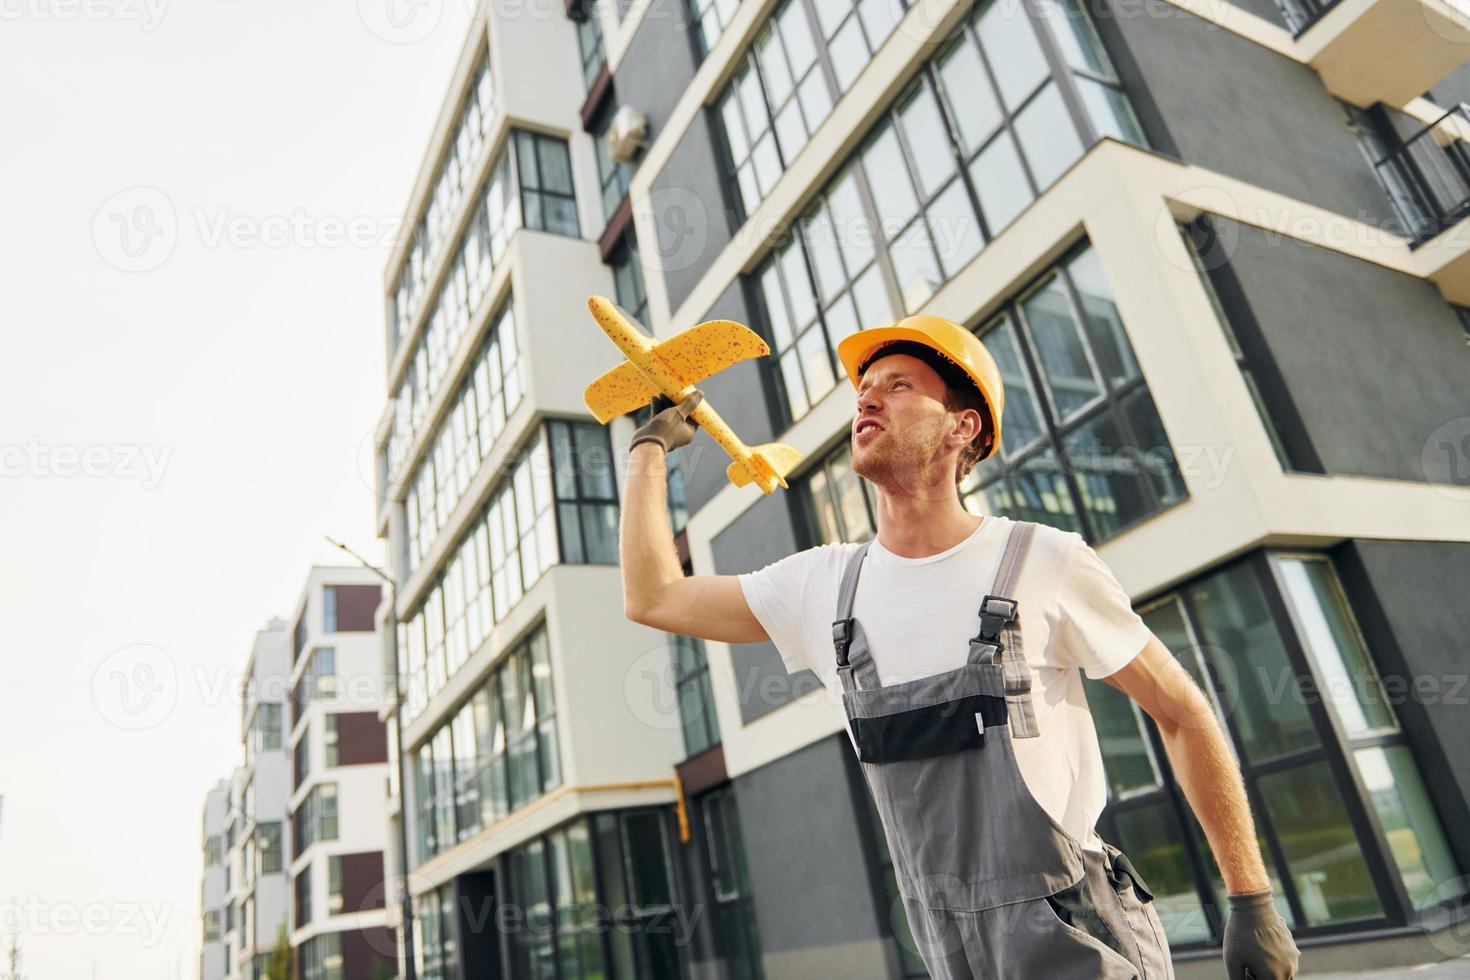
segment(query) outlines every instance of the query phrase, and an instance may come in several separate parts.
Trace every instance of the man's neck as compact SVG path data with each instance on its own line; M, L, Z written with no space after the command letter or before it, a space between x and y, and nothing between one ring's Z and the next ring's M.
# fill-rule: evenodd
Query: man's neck
M928 501L912 498L896 500L880 493L878 503L878 540L891 554L907 558L921 558L941 553L962 542L975 532L984 519L965 510L956 497L943 501Z

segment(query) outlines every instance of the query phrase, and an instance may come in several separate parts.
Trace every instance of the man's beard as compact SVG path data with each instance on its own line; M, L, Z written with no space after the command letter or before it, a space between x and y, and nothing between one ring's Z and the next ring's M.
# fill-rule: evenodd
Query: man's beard
M937 471L945 462L938 457L946 419L941 417L910 424L901 430L887 429L864 449L853 448L853 472L879 487L904 493L912 493L919 488L945 482L938 479Z

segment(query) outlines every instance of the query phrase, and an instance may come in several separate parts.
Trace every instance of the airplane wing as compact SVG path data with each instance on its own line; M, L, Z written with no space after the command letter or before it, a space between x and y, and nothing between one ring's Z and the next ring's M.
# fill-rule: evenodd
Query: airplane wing
M654 347L649 354L662 362L682 390L742 360L769 354L769 348L765 341L746 326L730 320L713 320L704 322L679 333ZM595 380L584 392L584 402L601 424L648 404L660 391L631 361L624 361Z

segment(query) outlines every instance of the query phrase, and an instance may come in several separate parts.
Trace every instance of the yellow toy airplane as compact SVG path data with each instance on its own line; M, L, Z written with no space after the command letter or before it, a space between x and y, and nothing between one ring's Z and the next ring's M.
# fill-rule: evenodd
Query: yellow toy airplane
M592 295L587 304L594 319L627 359L595 380L584 392L584 403L601 424L643 406L662 394L677 404L691 394L696 383L741 360L769 354L769 345L748 327L730 320L713 320L696 325L660 343L635 326L611 300ZM738 487L754 482L766 494L788 486L784 478L802 457L793 447L775 442L748 448L704 399L690 415L733 459L726 476Z

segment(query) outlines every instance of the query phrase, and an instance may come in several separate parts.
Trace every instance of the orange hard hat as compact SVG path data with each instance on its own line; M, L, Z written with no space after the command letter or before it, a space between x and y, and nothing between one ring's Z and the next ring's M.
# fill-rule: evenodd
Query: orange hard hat
M974 383L988 407L994 431L989 450L980 459L988 458L996 452L1000 444L1004 399L1004 389L1000 371L993 357L973 332L947 319L930 315L911 315L893 324L861 330L839 341L837 352L849 379L856 390L859 384L860 371L878 348L897 341L914 341L936 352L956 367Z

